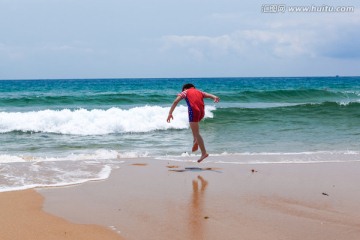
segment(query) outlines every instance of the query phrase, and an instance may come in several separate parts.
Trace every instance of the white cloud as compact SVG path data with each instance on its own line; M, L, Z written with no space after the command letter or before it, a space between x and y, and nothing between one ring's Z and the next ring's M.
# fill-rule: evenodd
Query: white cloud
M198 35L171 35L162 37L163 45L163 51L178 49L197 60L213 59L220 56L235 55L241 57L245 57L251 55L265 56L271 58L291 59L300 58L314 58L319 57L342 58L349 58L360 57L360 48L355 40L360 38L360 33L355 30L360 28L360 14L354 14L350 16L338 16L323 15L310 16L306 18L301 17L289 19L289 21L281 20L268 21L253 28L234 31L229 33L216 36Z
M196 50L197 55L201 54L205 57L215 57L222 56L234 53L241 56L251 53L261 53L268 54L273 57L290 57L302 55L307 55L311 56L312 52L307 49L309 38L303 38L304 34L311 38L311 33L305 32L298 32L284 33L280 31L264 30L245 30L243 31L238 31L223 35L214 37L208 36L185 36L175 35L163 37L164 44L163 51L164 51L174 48L179 48L184 49L190 54Z
M194 56L198 60L202 59L205 57L214 57L228 54L230 50L231 51L236 51L241 52L241 42L237 41L233 36L229 35L223 35L214 37L206 36L196 36L186 35L184 36L173 35L169 36L163 36L164 45L162 49L164 52L170 49L179 47L186 50L189 54Z
M309 43L312 38L311 33L304 31L287 32L272 30L249 30L241 32L241 34L245 39L247 45L252 47L253 51L260 50L271 55L271 56L283 58L284 57L311 56L313 55L312 51L308 48Z

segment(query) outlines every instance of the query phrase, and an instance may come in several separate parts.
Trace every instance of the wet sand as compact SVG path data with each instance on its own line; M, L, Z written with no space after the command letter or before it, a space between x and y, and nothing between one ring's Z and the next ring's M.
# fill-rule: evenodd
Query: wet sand
M333 240L337 239L358 240L360 235L360 199L359 182L360 162L344 163L290 164L265 164L245 165L202 163L160 161L152 159L133 159L127 161L121 168L113 171L109 179L98 182L92 182L73 187L41 189L36 190L45 197L44 210L75 223L100 225L112 229L128 240L197 239L256 239Z

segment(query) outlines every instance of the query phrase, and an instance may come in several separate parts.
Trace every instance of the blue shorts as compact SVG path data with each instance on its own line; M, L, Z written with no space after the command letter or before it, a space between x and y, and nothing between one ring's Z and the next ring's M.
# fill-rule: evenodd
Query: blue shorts
M200 122L204 117L205 113L203 109L202 110L200 109L194 109L190 107L188 109L189 118L189 122Z

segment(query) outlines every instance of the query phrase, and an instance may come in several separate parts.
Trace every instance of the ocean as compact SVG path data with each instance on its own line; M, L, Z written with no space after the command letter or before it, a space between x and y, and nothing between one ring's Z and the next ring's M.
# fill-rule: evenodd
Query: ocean
M186 102L182 100L174 112L174 120L170 123L166 122L168 111L173 101L185 83L192 83L199 89L219 96L221 101L215 104L209 99L205 99L206 111L205 117L200 124L200 129L210 156L205 162L216 164L305 163L340 161L360 161L360 77L280 77L278 78L227 78L165 79L87 79L65 80L4 80L0 82L0 191L8 191L46 186L63 186L107 178L113 169L119 168L127 159L144 157L162 161L194 161L200 153L191 153L192 137L188 122Z

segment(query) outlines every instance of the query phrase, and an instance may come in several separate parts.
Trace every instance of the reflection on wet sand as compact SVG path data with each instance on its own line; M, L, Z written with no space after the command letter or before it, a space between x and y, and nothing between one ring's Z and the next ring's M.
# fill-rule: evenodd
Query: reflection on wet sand
M204 221L209 218L203 214L204 209L205 191L208 185L208 183L205 179L200 176L199 176L194 180L192 182L193 192L192 194L191 201L189 205L190 207L189 212L190 216L190 233L191 235L189 239L199 240L204 239ZM200 183L200 188L199 185L199 181Z

